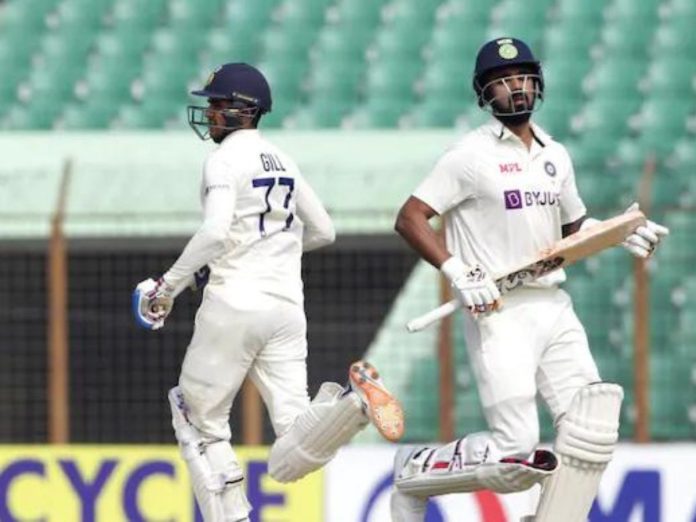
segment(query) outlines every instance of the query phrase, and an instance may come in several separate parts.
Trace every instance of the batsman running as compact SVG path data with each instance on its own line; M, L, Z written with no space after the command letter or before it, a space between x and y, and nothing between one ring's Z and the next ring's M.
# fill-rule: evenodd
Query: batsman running
M245 63L228 63L213 71L204 88L191 94L207 98L208 105L188 107L189 124L202 139L211 138L219 146L209 154L204 166L200 192L204 221L171 268L160 279L140 282L134 294L134 310L139 324L153 330L162 327L177 294L193 281L201 282L194 274L207 265L211 269L177 386L169 392L174 429L205 522L248 522L251 507L246 497L243 473L230 442L229 412L246 375L255 383L267 407L277 438L270 451L269 472L278 482L294 482L327 463L341 446L350 441L370 420L387 440L398 441L404 430L401 406L383 385L375 368L360 360L349 367L347 387L326 381L311 402L307 390L307 348L301 263L302 253L333 243L335 235L331 219L291 157L263 137L257 128L260 118L272 109L271 89L261 71Z
M490 274L501 273L565 237L598 222L586 216L586 209L576 187L573 165L566 149L529 120L544 98L544 81L540 65L525 42L507 36L485 43L477 54L473 82L479 106L493 115L489 122L466 134L444 154L400 210L394 228L426 260L442 272L465 309L458 317L465 323L465 339L489 431L471 434L439 447L400 448L395 459L395 487L391 501L393 522L423 522L429 496L489 489L504 493L524 490L539 482L543 488L536 513L526 520L541 522L584 522L618 438L619 416L623 393L619 385L602 382L588 345L587 335L574 312L570 296L558 286L566 279L561 269L506 293L504 303ZM637 257L648 258L669 230L649 220L626 237L623 246ZM535 398L538 392L551 412L557 432L553 452L534 451L539 441L538 415ZM446 242L440 241L428 220L442 215Z

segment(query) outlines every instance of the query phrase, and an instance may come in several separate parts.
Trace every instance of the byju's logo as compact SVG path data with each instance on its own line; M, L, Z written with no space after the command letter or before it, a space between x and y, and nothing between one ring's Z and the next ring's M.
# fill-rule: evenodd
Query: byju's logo
M518 209L522 208L522 196L520 190L510 190L504 192L505 204L505 209Z
M550 206L559 205L560 201L556 193L548 191L531 191L510 190L504 191L505 209L520 209L524 207L537 206Z

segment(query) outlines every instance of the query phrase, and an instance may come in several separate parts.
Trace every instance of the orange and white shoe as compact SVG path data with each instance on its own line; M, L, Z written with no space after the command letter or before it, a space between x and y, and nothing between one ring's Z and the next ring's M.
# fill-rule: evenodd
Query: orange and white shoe
M368 417L383 437L392 442L397 442L404 434L404 418L402 406L399 402L386 388L379 377L379 373L370 363L363 361L357 361L351 365L349 372L349 380L351 387L359 396L366 407Z

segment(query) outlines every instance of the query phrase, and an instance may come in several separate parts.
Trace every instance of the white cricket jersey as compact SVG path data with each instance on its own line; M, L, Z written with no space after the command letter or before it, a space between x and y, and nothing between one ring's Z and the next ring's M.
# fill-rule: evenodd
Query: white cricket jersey
M468 264L480 263L492 276L500 276L537 255L540 250L550 246L562 237L561 226L585 216L586 210L577 190L572 162L564 146L552 140L550 136L536 125L532 125L535 138L530 149L514 134L497 120L492 120L465 135L441 157L431 172L412 194L444 217L446 241L450 253L459 257ZM565 280L565 272L558 270L538 279L533 286L552 286Z
M254 308L260 296L280 297L299 304L303 304L303 287L301 277L301 252L332 242L334 237L333 225L323 206L304 178L293 160L254 129L232 131L208 157L205 163L200 195L204 211L204 223L174 265L165 275L165 280L175 286L182 280L206 263L211 267L211 276L205 292Z

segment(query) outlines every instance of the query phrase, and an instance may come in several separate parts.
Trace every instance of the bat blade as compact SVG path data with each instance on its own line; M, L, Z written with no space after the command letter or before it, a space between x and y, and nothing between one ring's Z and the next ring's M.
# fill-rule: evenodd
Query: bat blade
M496 283L502 293L506 292L556 270L570 265L576 262L619 244L638 227L646 224L646 218L640 210L635 210L603 221L560 240L551 247L540 252L538 256L516 268L495 277Z
M496 274L495 281L501 293L505 293L547 274L619 244L639 226L645 225L647 219L639 209L600 222L556 242L552 247L543 250L538 255L503 274ZM408 322L406 327L409 332L419 331L457 310L462 305L456 298Z

